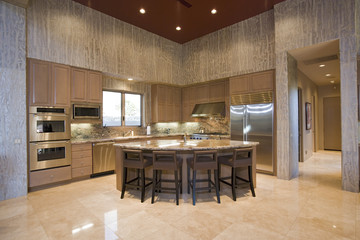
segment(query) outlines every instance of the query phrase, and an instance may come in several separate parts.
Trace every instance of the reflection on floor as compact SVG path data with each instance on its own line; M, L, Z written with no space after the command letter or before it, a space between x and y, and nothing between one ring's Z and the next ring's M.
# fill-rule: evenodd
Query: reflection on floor
M150 192L147 193L146 201L141 205L137 191L126 192L125 199L120 200L120 193L115 188L115 175L106 176L30 193L25 197L0 202L0 239L145 239L204 239L360 239L360 201L359 194L341 191L340 152L318 152L309 160L300 164L300 177L290 181L280 180L272 176L258 174L257 198L253 198L248 190L238 190L237 202L232 201L228 186L222 187L221 204L216 203L214 194L199 194L199 200L196 206L191 205L191 197L181 201L179 207L174 204L173 195L161 194L154 204L150 203Z

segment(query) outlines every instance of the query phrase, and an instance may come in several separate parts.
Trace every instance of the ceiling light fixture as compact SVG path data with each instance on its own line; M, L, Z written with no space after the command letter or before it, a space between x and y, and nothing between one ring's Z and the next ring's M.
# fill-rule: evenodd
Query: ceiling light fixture
M331 77L331 74L327 74L324 76L328 77Z
M142 8L138 11L142 14L145 14L146 12L144 8Z
M128 78L129 81L132 81L134 79L132 78Z
M217 12L217 10L216 9L212 9L211 12L212 14L216 14Z
M322 68L326 66L325 64L320 64L319 67Z
M181 29L180 25L179 27L178 25L176 28L177 31L180 31Z
M329 82L333 84L333 83L336 81L332 80Z

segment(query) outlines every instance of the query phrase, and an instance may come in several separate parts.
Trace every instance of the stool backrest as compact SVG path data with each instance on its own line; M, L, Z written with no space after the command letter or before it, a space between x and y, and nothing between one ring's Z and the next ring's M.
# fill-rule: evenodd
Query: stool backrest
M153 151L153 167L156 168L164 168L175 169L177 168L177 164L176 151Z
M217 168L218 159L217 158L217 151L215 150L211 150L207 151L194 151L194 169L204 168L213 169Z
M234 149L233 155L234 161L234 163L239 161L248 160L250 161L247 161L251 164L252 155L253 153L253 149L251 148L242 148L238 149Z
M143 152L140 150L127 149L123 149L124 157L124 162L136 161L141 163L142 165L144 162Z

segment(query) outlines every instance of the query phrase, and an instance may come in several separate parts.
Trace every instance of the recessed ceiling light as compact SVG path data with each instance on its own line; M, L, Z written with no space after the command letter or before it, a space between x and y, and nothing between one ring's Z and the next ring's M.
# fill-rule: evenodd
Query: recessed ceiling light
M129 81L132 81L134 79L132 78L128 78Z
M331 74L327 74L324 76L328 77L331 77Z
M322 68L326 66L325 64L320 64L319 67Z
M178 25L176 28L177 31L180 31L181 29L180 25L179 27Z
M333 83L336 81L332 80L329 82L333 84Z
M138 11L142 14L145 14L146 12L144 8L142 8Z
M211 12L212 14L216 14L217 12L217 10L216 9L212 9Z

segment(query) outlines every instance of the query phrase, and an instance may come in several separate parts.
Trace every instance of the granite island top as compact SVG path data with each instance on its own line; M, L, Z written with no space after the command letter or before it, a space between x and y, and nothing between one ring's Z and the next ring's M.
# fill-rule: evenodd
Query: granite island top
M183 134L158 134L156 135L143 135L129 136L123 137L103 138L94 138L72 139L71 142L73 144L93 143L101 142L114 141L120 141L125 140L123 141L129 140L133 140L138 141L143 139L143 140L155 138L168 137L179 137L185 135Z
M150 140L156 138L163 138L180 137L184 136L184 134L178 133L174 134L160 134L144 135L140 135L123 137L105 138L88 138L76 139L72 139L71 142L73 144L96 143L101 142L115 141L114 142L118 141L122 141L135 140L133 141ZM221 138L230 138L230 135L220 135Z
M157 150L189 151L196 150L224 150L229 149L249 147L253 147L259 144L258 142L240 141L231 140L229 139L215 140L209 139L211 140L187 140L185 143L184 140L156 140L142 141L127 143L117 143L113 145L116 147L131 149L146 150L152 151Z

